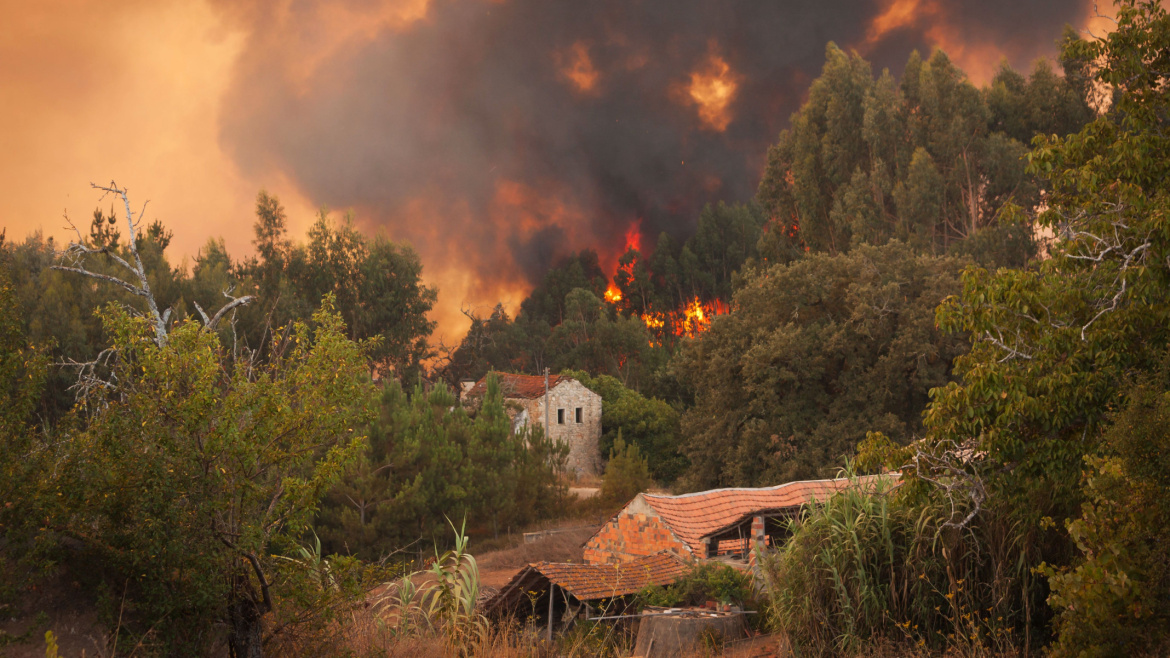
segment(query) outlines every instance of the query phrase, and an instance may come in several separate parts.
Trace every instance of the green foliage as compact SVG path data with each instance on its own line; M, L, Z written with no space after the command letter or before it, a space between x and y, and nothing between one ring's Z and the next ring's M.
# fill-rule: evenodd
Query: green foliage
M709 599L721 603L734 603L742 607L754 600L751 575L725 564L709 562L695 564L684 577L669 586L651 586L639 593L639 601L644 605L668 607L685 606L703 606Z
M692 463L684 483L692 490L722 486L759 486L832 473L868 431L881 431L902 444L921 429L921 412L930 389L949 381L951 360L962 350L961 337L944 335L935 328L933 310L940 301L957 290L956 276L962 264L957 259L918 255L905 244L893 243L880 247L861 245L844 255L813 254L789 264L778 264L748 272L733 301L734 313L716 318L708 331L684 348L671 366L677 378L693 385L696 404L682 415L683 451Z
M31 578L39 575L45 564L33 548L27 522L30 509L23 499L37 490L40 484L33 463L45 440L34 415L49 368L45 351L29 344L25 338L16 297L7 270L7 265L0 252L0 610L6 608L19 589ZM6 635L0 635L0 644L10 638Z
M554 328L546 344L554 370L576 369L615 377L627 386L635 386L646 378L661 353L652 347L652 336L640 318L618 314L593 293L583 289L575 289L565 297L566 315L564 321Z
M111 368L111 387L95 389L82 403L90 413L88 426L53 446L41 465L43 499L24 500L53 531L78 540L100 567L99 578L118 591L127 588L130 613L123 627L139 633L151 630L172 654L198 651L210 641L206 631L214 620L227 620L235 648L257 641L262 617L273 608L270 589L282 587L282 563L273 557L307 529L319 498L366 443L358 431L368 419L373 398L361 347L346 338L344 325L327 300L312 324L292 327L287 352L275 355L267 366L231 361L216 336L190 321L177 325L164 346L156 345L148 323L112 306L102 314L118 355Z
M1024 145L1036 134L1066 134L1077 131L1092 118L1083 81L1066 81L1041 60L1027 79L1004 65L988 89L980 91L939 50L925 62L914 52L899 85L886 70L875 79L867 62L829 43L822 75L812 84L806 102L772 148L757 197L771 221L759 244L760 255L770 262L787 262L807 251L842 253L861 244L879 245L897 238L926 253L942 253L981 234L980 241L963 249L989 265L1021 266L1035 253L1030 234L987 231L999 225L999 210L1011 201L1027 206L1039 203L1039 187L1023 166ZM1076 61L1068 59L1066 70L1080 70Z
M785 633L799 652L814 655L858 655L880 637L896 643L906 651L946 647L958 648L966 655L981 655L1012 648L1019 637L1013 632L1027 613L1018 593L1031 574L1017 560L1010 533L1005 534L1001 515L961 531L943 525L949 517L944 505L905 496L885 485L849 488L830 497L824 504L806 507L792 524L792 535L780 550L759 556L774 629Z
M541 322L550 327L555 326L565 321L568 311L566 304L566 298L571 291L578 289L586 290L599 298L605 291L608 280L600 265L597 253L592 250L584 250L561 263L548 271L540 285L521 303L520 312L529 322Z
M647 462L635 444L626 444L619 431L610 452L599 494L600 500L612 506L623 504L649 488L652 483Z
M1170 605L1170 530L1165 521L1170 514L1170 397L1163 373L1161 382L1149 382L1126 392L1127 404L1104 435L1103 448L1108 457L1086 456L1085 499L1079 517L1066 523L1081 558L1073 569L1046 568L1054 590L1048 602L1059 612L1057 655L1156 655L1165 653L1170 644Z
M630 445L636 446L648 463L651 476L665 485L674 482L687 468L687 460L679 451L680 427L680 414L674 407L659 399L646 397L622 384L620 380L607 375L592 377L587 372L568 370L560 373L574 378L602 397L602 435L599 442L599 449L602 455L608 454L614 445L616 438L621 434Z
M1161 368L1170 316L1170 239L1165 220L1170 214L1170 142L1164 122L1170 107L1164 73L1170 66L1170 19L1157 2L1129 0L1119 3L1118 28L1099 41L1068 40L1062 59L1094 83L1113 90L1113 108L1070 136L1038 136L1028 157L1030 173L1044 179L1049 193L1036 218L1007 203L1000 212L1003 221L1042 224L1056 234L1047 259L1032 269L989 271L973 268L963 275L963 290L938 309L939 325L971 335L972 351L955 361L961 380L935 390L926 417L927 439L918 447L928 456L906 474L916 488L921 475L946 484L959 471L968 483L950 490L950 501L987 499L1008 511L1021 562L1030 568L1046 562L1055 593L1050 601L1061 613L1059 648L1065 654L1112 652L1111 643L1124 636L1135 645L1161 643L1161 636L1146 632L1144 617L1165 614L1165 599L1154 605L1133 590L1131 578L1158 577L1146 569L1150 558L1144 547L1153 527L1136 506L1158 507L1156 490L1142 488L1148 477L1126 465L1136 463L1121 437L1108 431L1116 409L1129 407L1127 383ZM1156 414L1132 410L1123 422L1158 426ZM1067 536L1052 530L1078 515ZM1047 594L1039 583L1025 599ZM1032 622L1044 622L1049 611L1041 609ZM1081 76L1070 84L1092 86Z
M323 208L308 232L308 242L298 245L287 238L285 213L278 200L261 191L257 199L256 245L258 256L239 265L238 274L255 282L260 300L245 313L248 343L256 347L271 339L268 329L308 317L326 295L332 295L354 341L375 338L368 351L371 367L384 376L394 376L409 382L419 374L421 361L431 355L426 340L436 324L425 317L437 300L437 292L421 283L421 262L411 247L390 242L383 236L368 238L354 227L352 214L345 215L341 222L335 222Z
M227 290L238 296L255 293L260 299L232 314L237 321L219 323L221 339L255 350L263 359L278 337L275 330L298 321L309 321L326 293L332 294L352 340L379 339L366 349L371 368L387 376L393 374L413 380L430 351L426 341L435 324L426 318L436 299L437 291L422 284L419 258L408 246L391 243L383 237L367 238L355 229L349 216L338 226L323 212L310 231L308 244L296 244L287 238L286 217L277 199L261 192L257 201L257 257L240 262L231 259L221 239L210 239L194 257L191 268L172 265L166 254L171 235L157 220L139 234L138 246L159 311L171 310L174 324L195 316L194 303L210 313L224 305ZM102 324L94 312L110 301L144 312L143 300L116 286L98 285L85 276L49 269L58 262L59 245L52 239L36 233L20 243L0 242L0 258L9 262L12 290L19 304L23 330L30 341L47 349L52 362L89 361L106 347ZM111 256L128 257L127 245L117 229L119 219L98 209L86 244L107 247L111 253L88 257L85 266L98 274L123 275ZM53 369L48 375L36 410L45 422L56 423L73 406L76 373L70 369Z
M379 415L369 429L369 449L329 493L316 526L329 551L350 553L373 560L420 541L437 542L451 514L473 519L472 534L492 535L552 516L560 510L568 491L560 480L568 450L547 440L537 425L514 433L495 376L489 378L487 392L478 412L471 416L443 383L425 392L419 384L408 397L396 381L385 382Z

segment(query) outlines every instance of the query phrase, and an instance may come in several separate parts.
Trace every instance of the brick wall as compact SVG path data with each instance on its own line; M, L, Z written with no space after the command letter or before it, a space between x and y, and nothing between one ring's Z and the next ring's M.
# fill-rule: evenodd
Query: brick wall
M605 564L627 562L642 556L654 555L666 549L688 558L691 554L686 545L677 539L669 529L639 496L592 537L585 545L584 558L588 564Z

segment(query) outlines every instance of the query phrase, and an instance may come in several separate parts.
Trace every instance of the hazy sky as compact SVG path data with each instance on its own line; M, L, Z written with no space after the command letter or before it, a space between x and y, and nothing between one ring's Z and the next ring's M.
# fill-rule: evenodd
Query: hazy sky
M757 184L765 153L819 71L829 40L899 74L910 50L942 48L978 82L986 82L1004 56L1019 69L1056 52L1055 42L1065 24L1091 26L1092 0L832 0L804 1L592 0L242 0L0 0L0 182L0 224L14 240L38 230L64 238L65 211L84 227L98 200L87 184L114 179L174 231L173 256L192 255L211 237L222 237L236 258L250 253L253 202L262 187L282 198L298 240L319 206L353 210L362 229L412 243L422 256L427 280L441 288L435 316L448 343L463 333L459 307L519 301L557 257L591 246L612 260L635 221L650 240L662 229L684 236L706 202L747 200Z

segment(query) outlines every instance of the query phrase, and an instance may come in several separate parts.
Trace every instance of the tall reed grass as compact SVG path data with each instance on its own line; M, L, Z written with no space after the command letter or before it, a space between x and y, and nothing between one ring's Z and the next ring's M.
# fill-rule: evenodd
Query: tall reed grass
M855 486L835 495L821 505L808 505L791 524L792 536L780 549L759 556L773 629L786 635L797 655L859 655L875 647L896 644L909 653L942 651L967 656L1014 654L1030 642L1028 630L1036 597L1043 595L1028 568L1029 537L1008 515L986 508L975 524L960 530L943 525L953 516L949 508L921 488L893 488L887 484L868 487Z

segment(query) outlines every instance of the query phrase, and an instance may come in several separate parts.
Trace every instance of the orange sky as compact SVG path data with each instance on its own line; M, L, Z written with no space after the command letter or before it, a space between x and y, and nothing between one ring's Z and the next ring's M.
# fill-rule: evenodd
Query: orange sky
M35 2L0 1L0 137L0 175L5 193L0 199L0 222L12 241L38 230L61 238L68 237L61 214L66 211L85 228L98 197L87 185L112 180L128 187L136 204L149 199L148 217L162 219L174 233L174 256L192 255L211 237L223 237L236 258L250 253L253 201L261 187L279 196L288 209L292 233L299 238L313 216L315 201L304 197L291 179L278 169L244 174L221 147L220 128L225 96L249 38L232 2L226 11L203 0L39 0ZM344 5L360 9L338 9L325 2L310 21L282 27L313 32L298 35L296 51L288 50L288 76L306 75L331 51L426 18L428 0L387 0ZM993 44L962 44L962 27L948 24L940 0L891 0L871 36L916 22L936 44L954 50L955 59L977 78L986 77L999 60ZM436 262L423 259L427 278L441 288L440 306L434 314L449 344L466 327L459 312L460 304L492 301L466 298L477 286L476 273L462 271L457 262ZM564 61L585 92L598 82L584 46L575 47ZM527 290L514 284L492 293L517 304ZM294 0L263 0L287 8ZM442 252L422 250L425 256Z

